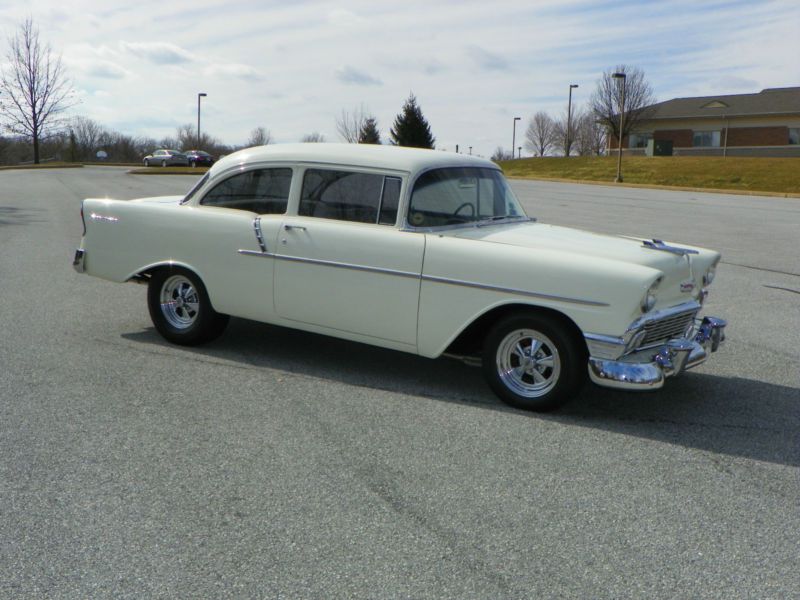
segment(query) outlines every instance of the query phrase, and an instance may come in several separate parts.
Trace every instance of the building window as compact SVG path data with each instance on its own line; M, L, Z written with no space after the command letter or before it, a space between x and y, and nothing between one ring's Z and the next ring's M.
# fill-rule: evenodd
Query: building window
M789 128L789 139L788 143L792 145L800 144L800 128Z
M693 147L720 147L720 131L695 131L693 134Z
M629 148L646 148L648 143L653 137L651 133L635 133L629 135Z

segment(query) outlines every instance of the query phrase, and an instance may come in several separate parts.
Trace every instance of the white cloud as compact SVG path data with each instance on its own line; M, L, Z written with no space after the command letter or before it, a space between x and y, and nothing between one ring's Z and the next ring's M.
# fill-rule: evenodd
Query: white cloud
M203 69L204 76L212 78L218 77L227 78L237 78L247 80L255 80L260 78L258 71L254 68L247 65L234 63L228 64L212 64Z
M178 64L193 61L195 57L192 53L174 44L165 42L152 42L146 43L138 42L130 43L122 41L120 47L127 52L143 58L157 64Z
M97 78L108 79L125 79L129 74L129 72L118 64L108 61L92 61L85 66L85 71L88 76Z
M757 91L765 87L800 85L800 38L796 31L800 16L798 0L764 0L760 2L699 3L695 0L614 3L589 0L509 0L504 2L406 0L402 3L347 0L333 2L244 2L221 7L213 0L193 0L192 11L177 3L162 5L156 15L138 5L74 0L66 11L62 0L37 0L0 9L0 32L12 33L19 21L31 13L45 41L60 53L77 88L89 90L77 112L133 134L159 138L196 119L198 91L210 94L203 101L203 129L229 143L243 143L254 126L265 125L278 141L293 141L315 129L335 140L335 119L343 109L364 104L378 119L384 137L410 91L414 91L437 139L451 149L456 144L488 156L499 145L510 146L513 115L526 119L540 109L559 115L566 107L569 83L581 84L573 93L573 105L583 106L602 71L620 63L642 67L659 98ZM98 96L92 91L99 87L112 98Z
M343 83L348 84L362 86L379 86L384 85L380 79L374 77L363 71L358 70L353 67L347 65L336 69L335 74L336 78Z

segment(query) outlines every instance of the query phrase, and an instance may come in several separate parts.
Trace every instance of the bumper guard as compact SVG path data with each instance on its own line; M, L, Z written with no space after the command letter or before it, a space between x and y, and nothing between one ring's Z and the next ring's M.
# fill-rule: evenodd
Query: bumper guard
M616 389L631 390L652 390L661 388L664 384L665 379L702 364L710 353L716 352L725 339L726 321L715 317L704 317L693 330L693 337L671 339L662 345L635 351L618 360L609 360L590 357L588 364L590 378L595 384Z

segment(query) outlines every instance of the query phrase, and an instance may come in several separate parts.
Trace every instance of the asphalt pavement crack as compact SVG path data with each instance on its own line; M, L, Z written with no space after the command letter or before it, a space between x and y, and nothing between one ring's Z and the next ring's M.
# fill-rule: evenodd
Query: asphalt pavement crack
M800 295L800 290L796 290L789 288L778 286L764 284L763 287L779 290L785 291L796 294Z

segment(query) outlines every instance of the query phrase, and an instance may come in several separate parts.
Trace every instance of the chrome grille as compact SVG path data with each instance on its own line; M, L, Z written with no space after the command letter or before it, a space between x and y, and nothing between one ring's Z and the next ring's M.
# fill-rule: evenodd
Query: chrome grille
M697 311L693 310L673 315L646 323L643 328L646 333L642 345L651 344L677 337L682 337L692 322Z

